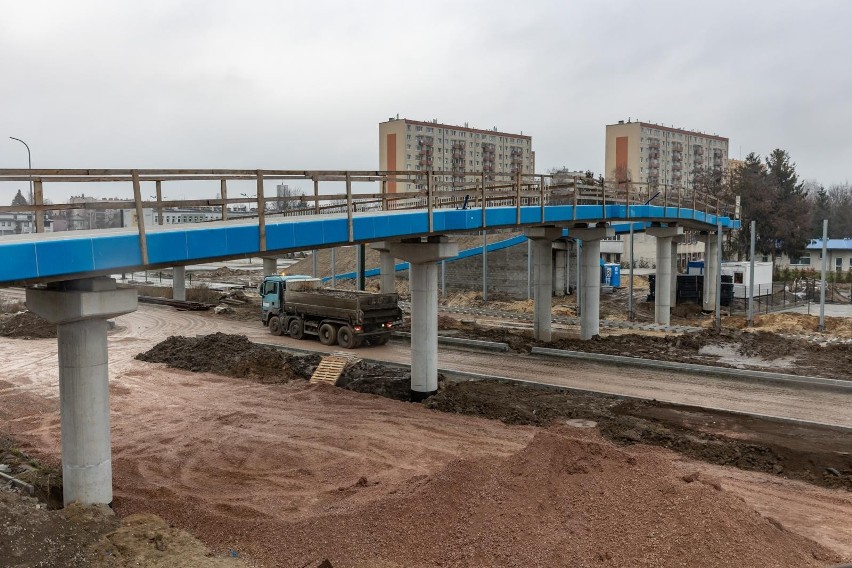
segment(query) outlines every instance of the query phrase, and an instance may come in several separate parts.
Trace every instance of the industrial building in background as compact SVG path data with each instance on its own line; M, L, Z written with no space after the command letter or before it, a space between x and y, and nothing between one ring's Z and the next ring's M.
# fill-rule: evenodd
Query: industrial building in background
M661 191L664 187L692 189L697 184L706 184L708 180L719 179L728 171L729 138L639 121L622 121L615 124L606 125L605 178L616 183L629 181L635 184L657 186Z
M494 173L523 174L535 174L535 154L532 148L532 137L526 135L501 132L496 129L484 130L474 128L437 123L437 119L427 122L402 119L396 117L379 124L380 170L422 172L416 175L415 183L389 181L387 191L393 193L420 191L426 188L426 171L449 173L432 177L436 183L445 186L460 186L478 181L470 176L466 180L462 173L486 173L486 179L493 179Z

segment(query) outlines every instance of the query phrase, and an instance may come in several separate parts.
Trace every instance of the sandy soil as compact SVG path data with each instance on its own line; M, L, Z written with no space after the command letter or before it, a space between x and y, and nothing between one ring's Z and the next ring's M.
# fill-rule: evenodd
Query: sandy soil
M299 566L328 556L336 566L464 565L510 565L512 539L539 544L518 557L525 565L625 565L621 551L644 545L649 553L639 566L680 566L686 560L672 553L672 542L715 558L719 566L823 566L841 559L796 538L805 533L852 561L852 539L848 538L852 503L847 492L817 488L773 477L675 459L667 451L638 446L628 452L582 434L550 433L530 444L542 429L447 413L320 385L266 384L204 373L171 370L132 359L170 334L191 335L241 327L264 341L322 349L318 342L271 338L260 325L243 324L155 307L145 307L120 319L110 339L116 509L119 515L150 511L195 534L218 552L233 548L257 566ZM4 382L0 386L2 427L47 461L59 461L56 341L4 340L0 345ZM848 415L848 401L794 390L788 394L758 385L745 386L671 375L667 389L677 391L677 382L705 405L708 392L723 392L744 406L790 410L812 404L811 415ZM465 352L442 353L443 362L479 370L499 367L502 374L515 370L550 381L571 381L580 374L590 381L624 379L625 372L597 366L534 364L516 355L501 357ZM602 513L565 522L558 503L571 503L575 494L547 488L576 487L576 507ZM638 520L626 524L604 511L630 500L647 506L626 510ZM633 458L641 479L666 480L651 487L615 474ZM406 345L369 348L370 356L406 360ZM641 511L686 511L692 508L708 521L701 525L696 516L644 517ZM637 378L633 371L623 386L647 380L651 390L667 384L652 373ZM703 545L688 538L711 527L727 526ZM563 536L571 528L589 548L577 549ZM578 462L556 457L578 455L579 446L596 457ZM770 522L744 507L742 500L775 520ZM615 488L613 502L593 497ZM563 549L576 553L581 562L558 556ZM412 563L412 550L424 553ZM508 473L520 473L513 483Z

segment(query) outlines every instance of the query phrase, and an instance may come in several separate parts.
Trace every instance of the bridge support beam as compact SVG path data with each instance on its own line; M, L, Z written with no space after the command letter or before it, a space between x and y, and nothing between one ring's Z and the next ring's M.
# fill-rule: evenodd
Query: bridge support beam
M263 275L266 276L273 275L277 274L277 258L263 257Z
M534 299L533 330L535 339L543 341L550 341L552 336L552 307L553 279L553 242L562 236L562 229L555 227L532 227L525 230L525 235L532 242L533 258L533 279Z
M458 244L450 241L444 236L433 236L426 239L408 240L390 245L390 252L394 258L399 258L410 262L411 294L411 395L413 401L420 401L436 393L438 388L437 356L438 348L438 262L458 255Z
M136 291L131 289L117 289L113 279L101 277L52 283L46 288L27 288L26 303L29 309L48 321L58 326L58 347L63 483L63 500L65 505L75 502L83 504L109 504L112 500L112 482L108 376L107 319L134 311L138 305Z
M704 270L702 310L705 312L710 312L715 311L716 301L716 295L721 292L717 288L718 272L720 269L716 252L717 250L719 235L715 232L700 233L699 239L705 244L704 257Z
M591 227L587 228L574 228L570 230L571 236L582 241L580 260L580 285L581 289L580 298L581 303L580 314L581 324L580 336L582 340L589 340L600 334L600 291L601 283L600 260L600 241L605 238L615 236L614 229L607 227Z
M673 277L672 270L673 264L672 260L673 238L683 235L683 227L667 227L653 226L646 229L646 233L656 238L656 268L655 291L655 323L662 325L670 325L672 301L672 283Z
M175 300L186 301L185 269L185 266L174 266L172 276L173 298Z
M380 290L384 293L394 293L396 289L395 286L395 260L394 256L390 251L390 242L379 242L370 244L371 249L379 251L380 255Z

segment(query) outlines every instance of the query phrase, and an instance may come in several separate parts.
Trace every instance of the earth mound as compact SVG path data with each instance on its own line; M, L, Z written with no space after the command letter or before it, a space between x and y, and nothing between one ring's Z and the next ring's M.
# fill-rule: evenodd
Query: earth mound
M196 372L209 372L227 376L250 379L265 383L283 383L295 379L306 379L310 377L320 360L320 356L309 356L297 357L288 355L279 350L261 346L251 342L246 336L217 333L200 337L171 336L148 351L137 355L135 359L156 363L164 363L171 367Z
M57 325L49 323L39 316L29 311L23 311L4 318L0 320L0 336L12 338L30 339L57 338Z
M435 476L416 476L389 497L368 502L359 508L355 502L346 512L319 516L296 523L283 539L288 565L299 565L299 560L326 556L334 565L413 566L490 566L513 567L546 566L580 568L606 566L666 567L699 566L770 568L821 567L840 560L832 551L787 530L776 520L763 517L738 498L727 493L716 480L696 474L678 475L665 452L654 448L618 449L592 432L556 427L537 434L527 447L505 458L456 460ZM324 534L343 526L334 542L317 542L311 534Z

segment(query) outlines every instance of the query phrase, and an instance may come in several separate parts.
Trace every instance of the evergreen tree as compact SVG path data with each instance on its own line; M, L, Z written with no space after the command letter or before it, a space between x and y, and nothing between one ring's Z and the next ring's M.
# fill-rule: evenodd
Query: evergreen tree
M24 206L28 205L27 199L22 193L19 189L12 201L11 206Z
M786 151L777 148L766 159L767 177L771 192L774 196L775 207L771 217L771 236L774 240L773 255L782 252L793 258L804 249L809 239L811 230L810 206L804 184L799 182L795 167Z

